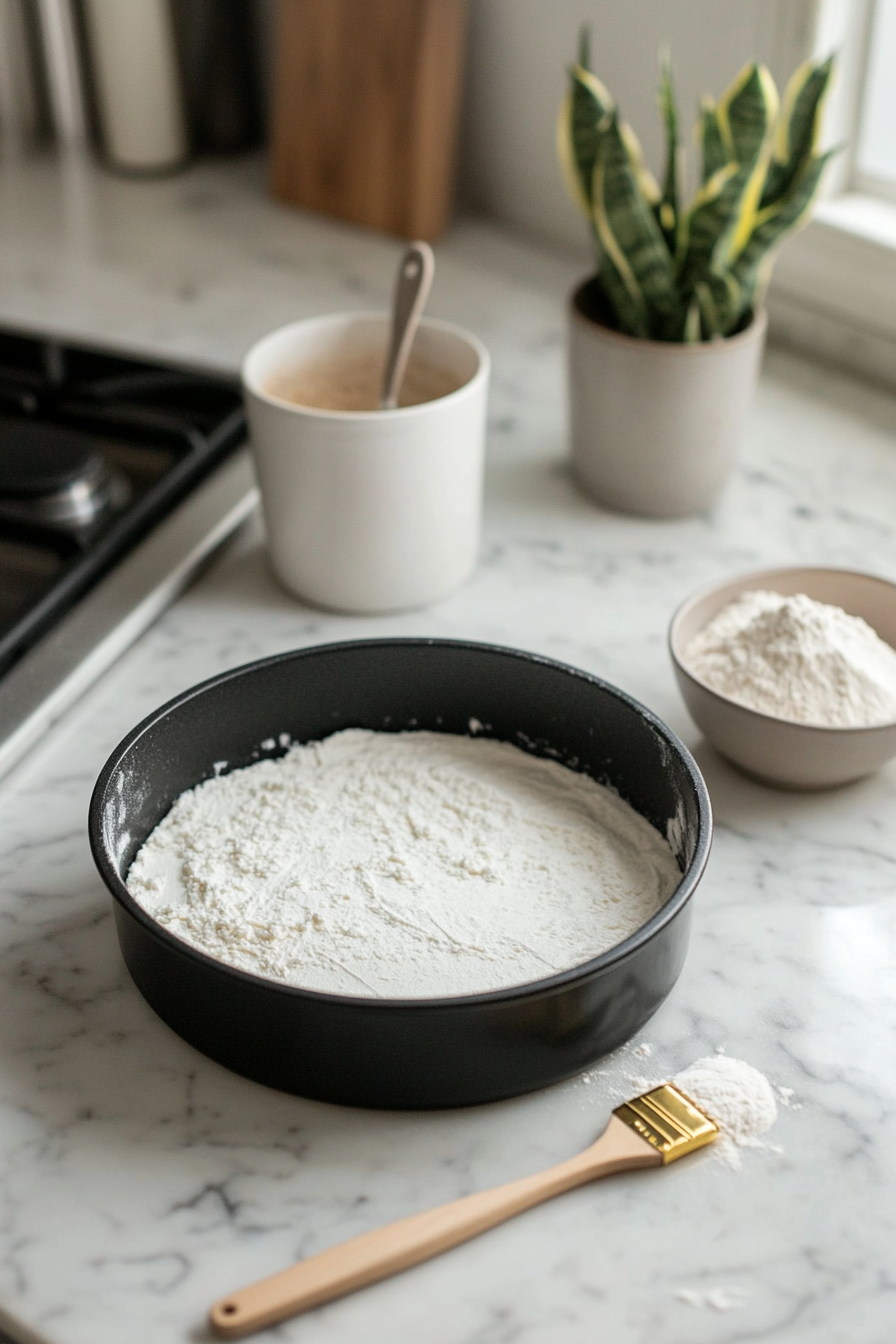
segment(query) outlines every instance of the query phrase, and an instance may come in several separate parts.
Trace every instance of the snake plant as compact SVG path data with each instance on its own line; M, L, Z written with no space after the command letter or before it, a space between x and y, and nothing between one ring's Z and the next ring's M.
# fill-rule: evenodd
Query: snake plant
M681 204L683 157L669 58L661 57L659 104L666 135L666 160L662 186L651 175L634 131L621 117L615 100L590 68L588 33L584 32L558 122L558 151L569 191L591 223L598 260L596 288L608 324L631 336L656 340L693 342L728 336L744 328L761 305L777 250L786 235L807 220L829 154L817 152L822 106L832 76L833 58L799 66L787 85L782 108L771 73L761 64L747 64L719 101L703 99L696 134L702 157L701 183L689 203Z

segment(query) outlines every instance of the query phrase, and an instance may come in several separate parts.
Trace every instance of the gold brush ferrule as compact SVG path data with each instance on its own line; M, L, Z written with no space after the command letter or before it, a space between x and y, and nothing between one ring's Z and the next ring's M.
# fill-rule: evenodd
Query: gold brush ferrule
M672 1084L667 1083L616 1108L613 1113L638 1133L644 1140L661 1153L665 1165L713 1141L719 1135L719 1127L681 1091Z

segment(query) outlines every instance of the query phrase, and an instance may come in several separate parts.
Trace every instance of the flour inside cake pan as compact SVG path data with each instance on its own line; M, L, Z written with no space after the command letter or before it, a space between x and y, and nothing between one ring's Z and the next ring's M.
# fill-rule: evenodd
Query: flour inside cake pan
M630 936L661 907L682 878L666 839L615 793L580 773L497 741L426 732L388 733L351 729L208 781L181 795L141 848L128 874L127 887L136 901L171 932L208 955L264 977L309 989L360 996L418 998L485 992L537 980L581 964Z

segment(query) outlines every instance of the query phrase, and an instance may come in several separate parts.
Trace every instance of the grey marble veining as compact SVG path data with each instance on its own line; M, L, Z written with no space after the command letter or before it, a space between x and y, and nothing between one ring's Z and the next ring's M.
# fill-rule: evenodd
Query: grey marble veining
M619 1099L721 1047L761 1068L788 1097L769 1143L732 1172L707 1152L659 1172L636 1174L576 1192L413 1272L279 1328L276 1338L318 1344L574 1344L600 1338L619 1344L728 1344L747 1339L789 1344L889 1343L896 1329L896 766L852 787L817 796L780 794L739 777L699 739L679 702L664 646L672 609L700 583L763 563L826 562L864 567L896 579L896 407L886 396L774 352L769 356L747 446L732 486L710 517L654 524L606 515L579 496L563 468L562 297L577 268L472 222L458 227L441 247L432 311L474 328L494 353L486 524L481 563L468 586L430 611L381 620L329 616L297 605L268 576L258 521L0 786L0 1310L48 1344L171 1344L205 1339L204 1310L221 1293L386 1220L558 1161L592 1140ZM192 682L255 657L301 645L371 634L429 634L493 640L543 652L602 674L649 703L696 749L718 818L714 854L697 898L692 946L679 985L642 1035L649 1058L631 1044L580 1077L534 1096L453 1113L395 1115L339 1109L273 1093L227 1073L178 1040L144 1004L121 965L106 895L89 856L84 820L92 783L111 748L142 715ZM256 335L298 314L386 302L397 245L266 204L255 164L148 184L57 172L42 164L8 168L0 181L0 318L233 368ZM686 1288L697 1303L722 1288L722 1311L681 1299Z

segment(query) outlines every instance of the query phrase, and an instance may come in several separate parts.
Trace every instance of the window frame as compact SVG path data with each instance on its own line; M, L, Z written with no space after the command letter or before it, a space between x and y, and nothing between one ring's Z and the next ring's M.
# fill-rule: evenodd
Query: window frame
M896 191L858 172L856 162L859 123L862 112L874 0L818 0L805 6L804 15L811 36L811 53L819 56L838 51L838 83L832 92L825 120L825 144L845 146L827 173L822 195L809 225L781 250L767 300L773 337L896 388Z

